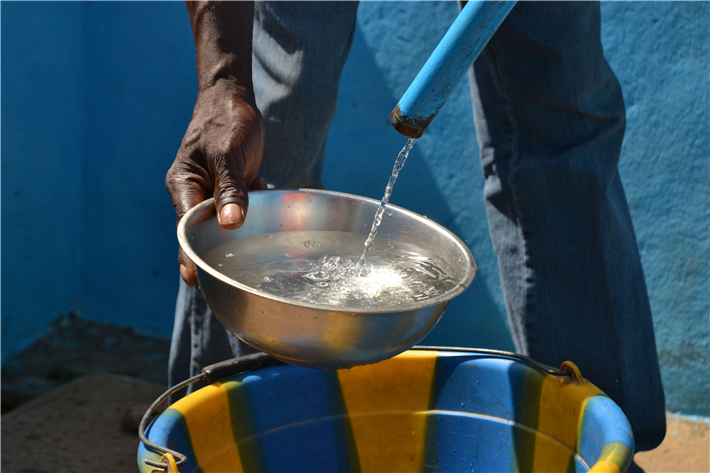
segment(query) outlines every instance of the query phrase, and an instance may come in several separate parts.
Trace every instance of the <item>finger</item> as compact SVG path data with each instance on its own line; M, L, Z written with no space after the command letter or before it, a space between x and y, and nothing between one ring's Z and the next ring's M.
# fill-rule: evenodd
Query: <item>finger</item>
M267 181L263 178L259 177L252 181L252 182L249 188L249 190L264 190L268 189Z
M181 219L190 209L204 200L208 174L190 163L196 162L191 158L186 160L186 152L181 148L175 161L166 175L166 187L171 197L172 202L175 209L178 223ZM197 285L196 266L180 247L178 254L178 260L181 276L186 283L191 286Z
M197 283L196 265L185 253L181 247L178 253L178 257L180 272L182 279L190 286L195 286Z
M245 182L243 156L234 157L215 158L215 180L214 195L218 221L223 228L230 230L240 228L245 219L248 207L248 188Z
M178 154L178 156L166 175L166 187L170 195L176 214L178 223L183 216L191 209L198 204L205 200L206 189L211 188L209 173L198 164L195 164L195 157L184 157L181 149Z

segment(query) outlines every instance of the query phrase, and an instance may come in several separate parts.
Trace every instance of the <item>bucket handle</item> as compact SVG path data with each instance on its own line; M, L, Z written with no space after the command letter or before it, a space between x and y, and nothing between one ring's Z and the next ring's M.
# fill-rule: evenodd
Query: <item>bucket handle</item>
M155 400L146 411L140 422L138 432L139 439L147 449L160 453L163 457L160 462L148 459L144 459L146 464L169 473L170 466L164 455L168 454L175 458L175 468L181 468L187 461L187 457L183 454L151 442L145 435L145 430L157 407L171 395L190 385L200 381L210 384L217 380L232 376L241 373L277 365L285 363L276 359L265 353L257 353L223 361L203 368L200 373L172 387Z
M495 355L495 356L515 359L523 362L547 375L561 377L571 377L575 378L575 373L565 364L569 363L576 367L570 362L563 363L562 367L567 369L555 370L524 355L516 353L498 350L486 349L453 347L431 346L415 346L409 349L412 350L441 351Z
M172 394L186 387L199 381L204 381L210 384L218 380L248 371L284 364L285 363L265 353L255 353L248 355L223 361L203 368L200 374L187 379L171 388L155 400L145 413L140 423L138 433L140 441L144 444L147 449L158 452L162 455L161 462L145 459L146 464L168 473L173 465L177 468L184 466L188 459L185 455L149 441L145 435L145 430L156 408ZM459 352L478 354L491 355L519 360L543 373L551 376L576 377L572 369L554 370L524 355L498 350L450 347L422 346L414 346L409 350L428 351ZM165 457L166 453L174 458L173 463L169 463L170 457ZM565 363L561 366L565 368Z

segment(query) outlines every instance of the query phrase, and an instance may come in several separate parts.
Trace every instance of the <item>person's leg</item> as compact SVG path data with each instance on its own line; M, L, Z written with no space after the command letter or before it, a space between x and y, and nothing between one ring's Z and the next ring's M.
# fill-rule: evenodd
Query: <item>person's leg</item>
M254 86L257 104L264 117L266 125L266 142L260 174L272 186L279 188L322 187L321 174L325 145L330 123L335 113L340 76L352 43L356 20L357 2L257 2L255 10L254 52Z
M321 170L328 128L334 114L341 72L347 58L354 32L357 2L257 2L255 7L253 79L257 104L266 122L265 148L260 174L272 188L321 187ZM197 287L190 287L180 280L169 364L169 386L174 385L199 373L204 366L256 351L228 332L215 318ZM171 404L203 385L197 383L170 397Z
M228 359L256 352L256 350L241 341L225 329L211 312L197 286L190 287L181 280L176 306L175 317L168 367L168 383L170 387L200 373L203 367ZM168 403L172 404L186 395L204 386L203 382L198 382L170 396Z
M470 74L476 126L485 180L486 209L516 349L539 361L558 368L565 359L577 363L583 375L610 396L625 411L635 434L637 450L653 449L665 435L664 399L648 298L635 235L617 167L625 126L625 111L620 86L604 57L601 42L599 4L586 2L519 2L473 66Z

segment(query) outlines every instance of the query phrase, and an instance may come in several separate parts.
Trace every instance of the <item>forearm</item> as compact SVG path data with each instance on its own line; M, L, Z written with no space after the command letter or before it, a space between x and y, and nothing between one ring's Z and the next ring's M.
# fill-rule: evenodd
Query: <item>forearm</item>
M220 79L232 80L249 95L253 97L252 68L252 38L254 6L253 2L241 1L233 1L199 2L187 1L186 5L189 14L195 42L199 89L203 90L212 86Z

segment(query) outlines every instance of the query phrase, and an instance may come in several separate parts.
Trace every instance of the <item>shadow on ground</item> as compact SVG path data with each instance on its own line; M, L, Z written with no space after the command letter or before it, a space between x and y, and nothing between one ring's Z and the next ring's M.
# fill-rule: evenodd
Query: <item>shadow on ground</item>
M170 341L166 338L138 333L130 328L84 319L71 315L54 321L47 333L27 348L2 362L2 414L77 378L94 373L108 373L132 377L167 387L167 365Z

